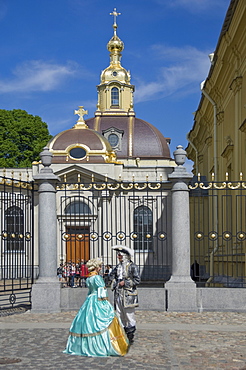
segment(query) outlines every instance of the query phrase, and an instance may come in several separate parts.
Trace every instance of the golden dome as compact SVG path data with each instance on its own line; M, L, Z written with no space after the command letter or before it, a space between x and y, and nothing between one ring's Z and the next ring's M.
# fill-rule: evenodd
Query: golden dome
M111 65L101 72L101 83L107 83L113 81L117 81L124 84L130 84L130 80L131 76L130 77L130 72L128 71L120 65L114 66L116 65Z
M113 52L118 51L116 52L120 52L124 49L124 45L123 41L121 41L119 37L115 34L108 43L107 46L108 51L112 53Z

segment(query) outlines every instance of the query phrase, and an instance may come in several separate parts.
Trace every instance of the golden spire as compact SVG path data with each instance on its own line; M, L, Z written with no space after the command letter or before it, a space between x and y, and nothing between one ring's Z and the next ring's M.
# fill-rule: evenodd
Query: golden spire
M134 86L130 84L130 78L131 80L130 72L121 66L121 53L124 48L124 44L118 36L117 33L117 17L122 14L118 12L115 7L113 12L109 13L113 18L113 26L114 32L112 37L108 43L107 48L110 53L110 65L101 72L100 83L97 87L98 92L97 115L116 113L116 111L127 115L131 113L133 116L133 98ZM113 93L117 97L113 99Z
M122 15L116 11L116 8L114 8L114 11L109 15L113 15L114 19L113 27L114 31L114 34L110 41L108 42L107 47L110 53L110 61L111 65L116 65L120 66L121 52L124 48L124 44L117 35L116 29L117 31L118 26L116 22L117 16Z

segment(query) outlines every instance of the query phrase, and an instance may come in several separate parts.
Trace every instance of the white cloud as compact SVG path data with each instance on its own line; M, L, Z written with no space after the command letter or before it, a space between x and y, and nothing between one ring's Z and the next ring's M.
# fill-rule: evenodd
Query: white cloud
M199 83L206 78L210 66L210 62L208 56L209 52L201 51L193 47L188 46L183 48L171 47L160 45L156 45L152 47L155 51L155 54L163 66L160 65L158 73L158 77L155 81L147 82L142 80L138 81L135 97L135 103L139 102L164 97L173 94L182 92L182 95L191 93L194 90L190 87L194 84L198 90Z
M0 92L3 93L26 92L43 91L48 91L56 89L64 80L66 78L74 75L78 68L78 65L75 63L67 63L67 65L61 65L53 63L50 63L39 60L32 60L34 61L29 61L17 66L13 72L13 77L10 79L0 80Z

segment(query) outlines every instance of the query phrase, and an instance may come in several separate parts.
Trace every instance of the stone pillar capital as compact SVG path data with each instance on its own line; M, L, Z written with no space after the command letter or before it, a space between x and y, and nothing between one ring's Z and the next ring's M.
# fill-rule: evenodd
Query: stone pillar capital
M52 172L52 173L42 172L41 173L42 169L39 174L35 176L33 176L34 180L37 182L38 186L38 191L39 193L46 192L56 193L56 184L62 180Z
M183 166L176 166L178 167L174 167L174 171L170 174L168 175L168 179L173 183L182 182L187 183L193 178L193 174L187 172L186 168Z
M40 153L41 161L44 167L42 168L38 174L33 177L36 182L38 183L39 189L39 193L44 192L56 192L56 183L61 181L59 177L54 174L52 168L48 168L50 167L53 155L52 154L49 150L48 147L44 147L42 152Z
M174 156L175 162L177 165L177 167L174 167L174 169L172 173L168 175L168 179L173 183L181 182L188 183L191 179L193 176L192 174L187 172L186 168L183 166L187 157L187 153L183 148L183 146L179 145L176 148L173 154Z

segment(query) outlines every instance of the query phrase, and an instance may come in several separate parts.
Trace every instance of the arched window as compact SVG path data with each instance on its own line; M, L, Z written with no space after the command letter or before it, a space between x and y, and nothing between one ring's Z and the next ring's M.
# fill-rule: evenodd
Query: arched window
M78 200L79 201L74 201L69 204L65 209L65 214L91 214L91 212L90 208L87 204L83 202Z
M119 106L119 89L115 87L111 89L111 105L114 106Z
M24 214L22 209L16 206L11 206L6 210L5 215L5 225L7 233L7 238L6 243L8 252L9 251L24 251L24 237L23 239L24 231Z
M137 250L152 250L153 248L153 215L151 210L146 206L138 206L134 211L134 232L137 236L137 237L134 241L134 249Z

